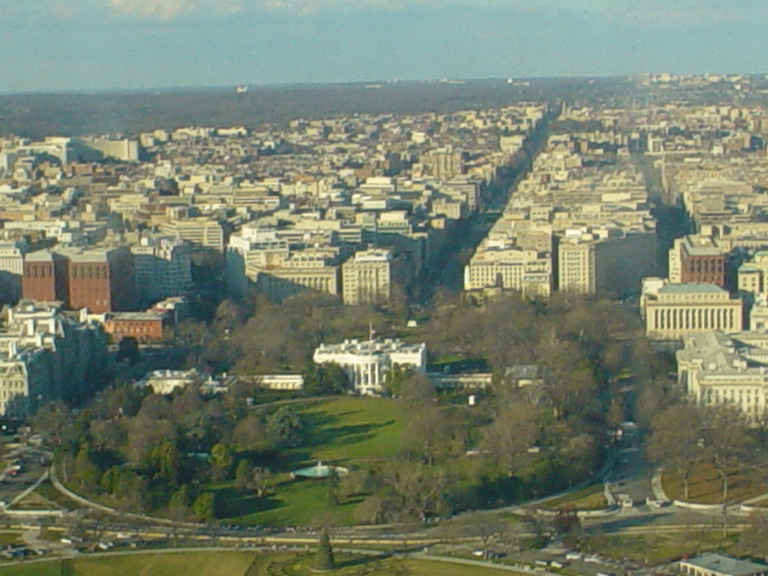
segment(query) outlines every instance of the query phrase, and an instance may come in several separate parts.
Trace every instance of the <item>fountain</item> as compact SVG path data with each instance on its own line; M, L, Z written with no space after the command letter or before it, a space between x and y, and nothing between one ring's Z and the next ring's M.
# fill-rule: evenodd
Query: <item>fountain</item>
M333 473L339 476L343 476L348 474L349 470L343 467L324 465L319 459L316 465L302 468L292 471L290 474L292 479L301 478L308 478L312 479L317 478L327 478Z

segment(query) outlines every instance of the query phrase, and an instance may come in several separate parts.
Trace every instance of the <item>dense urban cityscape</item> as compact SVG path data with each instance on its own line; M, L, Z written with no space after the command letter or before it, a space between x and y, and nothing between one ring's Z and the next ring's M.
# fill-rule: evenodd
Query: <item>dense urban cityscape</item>
M79 133L54 115L38 114L34 131L0 136L0 420L4 432L0 465L0 574L65 574L129 557L142 559L125 573L171 574L172 555L184 566L226 566L232 575L300 574L332 570L341 574L523 574L611 576L663 574L763 576L768 568L768 406L768 76L739 74L646 74L623 78L369 83L345 87L353 98L322 115L296 106L296 116L251 124L247 112L270 93L244 85L206 95L233 115L231 125L181 124L171 103L136 94L157 124L124 133ZM387 109L381 91L402 95L413 111ZM0 97L0 109L10 126L26 113ZM302 89L319 101L329 97L322 86ZM425 94L438 94L432 112Z

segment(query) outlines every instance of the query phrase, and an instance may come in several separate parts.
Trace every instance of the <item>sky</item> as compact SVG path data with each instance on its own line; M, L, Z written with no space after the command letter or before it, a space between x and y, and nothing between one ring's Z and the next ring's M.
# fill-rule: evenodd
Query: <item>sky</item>
M0 36L3 48L0 63L0 92L93 90L187 86L224 86L296 83L566 76L630 75L647 72L700 73L737 73L768 72L767 0L0 0Z

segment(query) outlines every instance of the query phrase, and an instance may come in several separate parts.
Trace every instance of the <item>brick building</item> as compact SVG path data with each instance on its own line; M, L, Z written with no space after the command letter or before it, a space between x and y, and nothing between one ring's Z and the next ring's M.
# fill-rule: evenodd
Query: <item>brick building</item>
M158 342L162 341L165 319L165 315L159 313L145 312L118 312L105 315L104 330L110 337L113 343L118 343L125 337L135 338L137 342L142 343Z
M701 235L689 235L675 241L676 242L670 252L670 271L669 278L671 283L704 283L713 284L722 288L726 288L727 280L726 272L727 252L716 240L710 237Z
M22 283L22 297L29 300L53 302L57 301L68 302L67 259L57 253L47 250L40 250L25 255L23 268Z
M68 281L69 285L69 298L66 304L71 309L87 308L91 313L100 313L131 310L135 305L133 254L125 247L102 249L92 249L68 253L69 267Z
M66 308L73 309L87 308L92 313L100 313L131 310L135 305L135 288L133 258L131 251L124 247L85 249L66 248L59 251L42 250L26 255L22 280L22 298L37 301L61 301Z

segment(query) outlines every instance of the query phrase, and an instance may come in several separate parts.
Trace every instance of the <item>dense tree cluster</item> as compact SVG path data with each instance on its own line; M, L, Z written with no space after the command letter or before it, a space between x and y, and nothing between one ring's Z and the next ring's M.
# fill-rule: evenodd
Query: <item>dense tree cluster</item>
M84 410L74 413L61 403L46 406L36 417L35 426L49 438L54 447L59 476L74 489L125 510L141 512L162 512L178 519L210 520L226 512L227 503L217 501L216 493L208 489L217 483L234 480L236 490L253 492L259 497L264 497L269 489L273 466L285 451L301 443L303 438L302 420L289 405L277 405L255 410L248 410L246 400L253 391L246 385L239 384L222 397L203 398L196 389L186 389L168 397L144 392L127 385L104 392Z
M344 307L339 298L321 294L302 294L290 298L280 305L258 296L246 303L240 303L227 299L220 303L209 320L185 320L168 338L169 342L190 349L188 364L212 372L228 371L243 374L265 374L289 372L313 374L312 354L319 343L337 341L352 337L365 338L372 326L379 335L391 335L393 331L384 312L367 307Z

